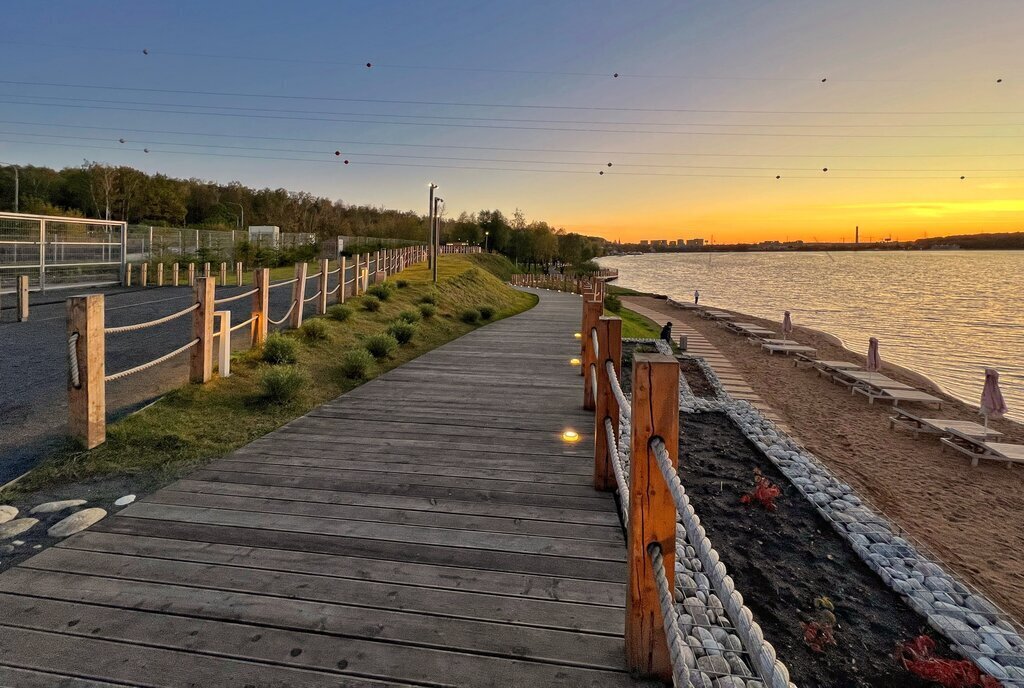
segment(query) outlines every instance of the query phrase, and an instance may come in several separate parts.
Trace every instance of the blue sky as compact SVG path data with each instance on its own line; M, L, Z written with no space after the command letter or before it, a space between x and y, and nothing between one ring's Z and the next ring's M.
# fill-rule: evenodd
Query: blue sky
M303 190L352 202L421 209L428 180L440 182L450 212L496 207L615 237L643 231L683 235L755 231L833 235L872 207L888 219L896 203L912 208L896 219L914 230L912 207L917 203L1001 201L1019 190L1016 182L991 182L988 195L943 181L934 184L915 181L799 180L803 172L787 172L788 186L773 185L775 169L851 165L832 156L868 151L912 155L934 151L959 155L1024 149L1016 140L787 138L737 136L724 127L732 123L813 126L873 123L984 124L997 121L987 112L1023 111L1024 58L1017 46L1024 6L1009 2L610 2L581 2L23 2L4 8L4 22L19 29L5 48L3 80L178 90L177 94L0 83L0 161L74 166L86 158L183 176ZM885 111L896 115L784 115L499 108L332 101L324 98L345 98L599 108L677 108L834 112ZM593 124L603 122L719 124L718 134L630 134L641 125ZM966 167L968 160L875 161L891 167ZM315 121L319 119L382 119L381 115L406 116L403 125ZM490 117L486 120L431 120L460 126L426 126L409 116ZM196 104L235 108L219 115L181 114ZM369 156L481 157L481 163ZM232 157L227 154L310 158L317 163ZM638 152L704 153L711 158L640 156ZM980 111L977 118L899 113ZM698 170L626 167L667 163L699 166ZM515 128L540 126L613 131L528 131ZM566 124L505 122L493 118L565 120ZM197 95L203 90L290 98ZM438 164L507 168L486 170L432 168ZM626 176L647 170L694 176ZM574 170L556 173L506 171L510 168ZM353 162L346 167L332 154L337 148ZM474 150L455 146L500 147L512 151ZM1008 159L992 163L1001 169L1021 162ZM752 169L709 171L728 164ZM181 133L177 134L130 132L129 128ZM726 78L650 78L668 75ZM597 175L613 159L619 167ZM750 152L762 157L729 159Z

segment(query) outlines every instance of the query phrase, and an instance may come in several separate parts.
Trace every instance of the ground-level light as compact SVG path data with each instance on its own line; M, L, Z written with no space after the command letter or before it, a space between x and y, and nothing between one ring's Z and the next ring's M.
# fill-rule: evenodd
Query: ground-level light
M570 364L573 366L580 366L582 361L578 358L573 358L571 359L570 360Z
M572 430L565 430L561 436L564 441L569 442L575 442L579 441L580 437L576 431Z

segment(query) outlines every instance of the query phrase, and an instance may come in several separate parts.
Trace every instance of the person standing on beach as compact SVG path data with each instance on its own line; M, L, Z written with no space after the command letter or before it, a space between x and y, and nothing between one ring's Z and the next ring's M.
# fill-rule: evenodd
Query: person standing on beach
M672 336L672 323L670 320L661 330L660 335L660 339L664 340L666 343L671 344Z
M700 294L699 290L695 290L694 293L694 305L698 305L699 303Z

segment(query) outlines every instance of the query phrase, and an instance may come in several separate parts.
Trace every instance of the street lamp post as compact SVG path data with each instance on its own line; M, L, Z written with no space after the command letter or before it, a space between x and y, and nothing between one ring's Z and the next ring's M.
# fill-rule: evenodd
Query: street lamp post
M434 197L434 204L433 218L434 226L434 251L435 257L432 269L432 280L436 284L438 273L438 263L440 243L440 216L436 207L443 203L443 199L439 197Z
M10 166L14 171L15 186L14 187L14 211L15 213L19 212L19 168L16 164L0 162L1 164Z
M435 226L434 219L435 213L434 190L439 187L431 181L428 186L429 190L428 217L429 219L428 240L429 244L428 257L428 267L434 269L436 258L434 251L435 242L434 237Z
M243 229L245 224L244 221L244 207L240 203L230 202L226 202L223 204L237 206L240 210L241 218L239 221L236 217L236 225L239 229Z
M489 252L489 231L485 231L485 253Z

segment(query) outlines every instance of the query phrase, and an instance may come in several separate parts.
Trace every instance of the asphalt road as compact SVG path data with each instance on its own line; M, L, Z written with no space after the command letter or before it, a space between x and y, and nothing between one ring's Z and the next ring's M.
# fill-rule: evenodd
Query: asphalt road
M67 351L65 303L41 298L30 309L30 319L25 322L10 322L10 314L6 310L0 326L0 486L30 469L67 435ZM108 375L144 363L179 347L190 340L191 317L186 316L167 323L136 332L106 336L106 371ZM124 379L108 383L106 391L108 422L142 406L170 390L188 382L188 354L184 353L169 361ZM193 301L189 287L161 287L135 290L114 289L106 292L106 326L111 327L152 320L186 308ZM270 319L280 318L291 304L291 285L270 290ZM238 324L251 316L251 298L244 298L216 308L230 310L232 323ZM233 349L248 348L248 333L243 329L234 333ZM252 287L217 287L216 299L241 293ZM307 298L318 290L317 279L310 279L306 287ZM307 311L315 308L315 301L305 304ZM334 275L330 288L338 283Z

